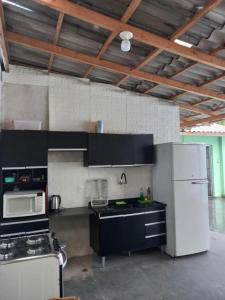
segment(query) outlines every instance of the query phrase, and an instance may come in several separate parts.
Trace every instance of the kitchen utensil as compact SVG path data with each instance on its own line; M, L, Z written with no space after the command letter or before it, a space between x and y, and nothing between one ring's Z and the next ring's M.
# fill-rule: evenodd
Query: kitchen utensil
M61 196L59 195L53 195L50 197L49 204L49 209L52 211L56 211L57 209L57 212L60 208L61 202Z

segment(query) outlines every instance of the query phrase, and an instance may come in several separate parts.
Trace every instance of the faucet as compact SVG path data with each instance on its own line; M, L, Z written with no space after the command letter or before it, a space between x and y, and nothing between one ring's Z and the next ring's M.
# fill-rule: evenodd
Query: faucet
M127 181L126 174L124 173L121 174L120 182L118 183L123 184L127 184Z

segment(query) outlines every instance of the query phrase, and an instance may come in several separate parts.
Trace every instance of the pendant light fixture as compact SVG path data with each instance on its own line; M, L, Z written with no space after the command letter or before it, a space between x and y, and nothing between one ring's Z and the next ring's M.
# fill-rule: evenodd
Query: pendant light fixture
M127 52L130 51L131 46L131 42L130 41L133 37L133 33L128 31L124 31L119 34L121 35L119 35L122 40L121 45L121 49L123 52Z

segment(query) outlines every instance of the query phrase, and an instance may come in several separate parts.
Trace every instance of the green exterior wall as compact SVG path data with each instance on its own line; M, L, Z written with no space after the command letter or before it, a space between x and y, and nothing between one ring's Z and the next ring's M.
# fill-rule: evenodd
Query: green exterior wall
M212 145L212 149L213 171L213 196L217 197L221 197L225 195L225 186L224 182L225 168L225 137L213 136L197 136L183 135L181 138L182 142L188 142L205 143L209 145Z

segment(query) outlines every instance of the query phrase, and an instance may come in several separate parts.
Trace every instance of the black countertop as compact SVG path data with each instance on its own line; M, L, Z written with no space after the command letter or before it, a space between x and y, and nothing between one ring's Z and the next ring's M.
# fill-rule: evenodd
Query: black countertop
M114 200L110 200L108 206L90 207L91 210L96 214L100 216L105 216L116 215L125 214L138 213L157 210L161 210L165 209L166 206L167 205L156 201L150 202L152 203L141 204L137 202L138 198L130 198L128 199ZM126 201L127 203L126 205L118 206L114 203L117 201Z
M49 217L52 218L63 217L80 216L88 215L94 212L88 207L76 207L74 208L62 208L58 211L54 212L49 212Z
M62 208L58 211L54 212L50 212L49 215L50 218L67 217L71 217L89 215L93 213L94 213L100 216L105 216L125 214L136 213L154 210L158 210L165 209L165 204L155 201L145 204L140 204L137 202L138 198L128 198L130 199L113 200L109 200L109 204L106 206L90 207L92 206L86 207L64 208ZM117 201L126 201L127 203L126 205L120 206L118 206L114 203Z

